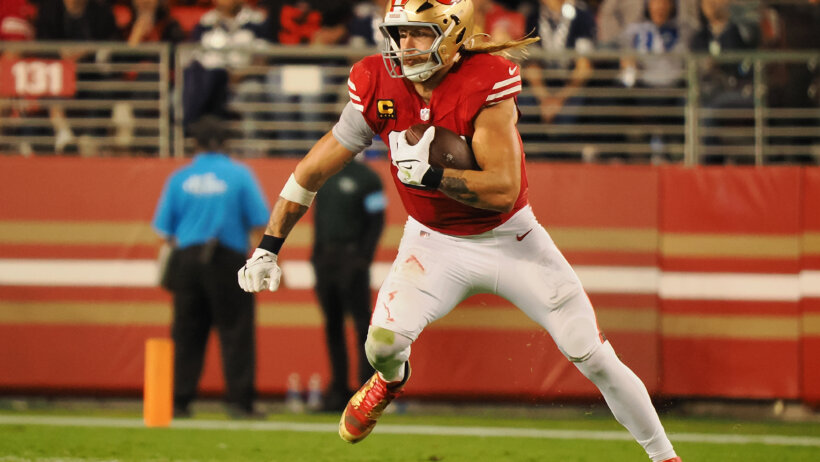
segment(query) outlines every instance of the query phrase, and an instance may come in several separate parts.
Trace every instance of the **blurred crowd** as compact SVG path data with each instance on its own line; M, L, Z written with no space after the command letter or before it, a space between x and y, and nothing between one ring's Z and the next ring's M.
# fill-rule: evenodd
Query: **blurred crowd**
M786 1L782 0L474 0L477 30L497 42L535 34L542 38L524 68L525 83L533 92L521 102L539 109L530 116L534 121L559 125L577 123L578 115L571 108L586 104L581 88L597 85L590 76L599 65L582 56L592 50L624 50L630 52L610 69L615 77L606 84L630 88L681 88L685 85L684 64L677 52L695 51L717 55L724 51L762 49L819 50L820 36L815 30L820 21L819 0ZM296 45L345 45L376 48L382 43L377 29L389 0L3 0L0 4L0 40L97 41L121 41L135 47L149 42L197 42L212 50L236 45L243 48L267 44ZM205 114L224 115L227 99L240 96L227 94L240 83L251 89L260 82L245 77L240 68L259 62L246 53L226 54L203 51L185 71L183 104L186 124ZM751 108L752 72L748 65L715 62L701 86L701 104L713 108ZM805 65L783 64L768 78L783 82L766 101L773 107L817 107L820 99L817 70ZM59 105L48 107L57 153L75 144L78 134ZM100 60L83 50L61 55L61 59ZM546 59L550 51L577 51L575 59ZM115 107L108 116L127 121L134 118L129 110ZM308 97L297 101L284 96L278 102L317 103ZM544 71L565 71L566 77L558 79ZM617 101L611 104L640 105L641 100ZM554 141L565 135L545 134L541 137ZM681 104L672 97L663 104ZM668 142L660 135L650 142Z
M579 47L634 48L652 52L676 47L698 49L709 45L710 39L726 36L724 46L746 48L762 47L816 48L819 42L810 25L817 25L819 1L759 0L755 1L711 0L473 0L476 11L476 22L480 29L497 40L516 38L535 32L544 39L542 46L549 48ZM133 45L148 41L178 42L198 39L195 30L211 8L228 14L246 8L260 12L259 38L271 43L284 44L336 44L375 45L381 41L374 26L382 19L388 0L4 0L0 9L0 40L123 40ZM726 30L718 23L726 23Z

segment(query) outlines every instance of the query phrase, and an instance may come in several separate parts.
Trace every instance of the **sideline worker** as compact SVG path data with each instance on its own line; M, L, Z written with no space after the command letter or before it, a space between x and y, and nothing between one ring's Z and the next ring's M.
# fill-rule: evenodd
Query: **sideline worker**
M227 394L228 411L233 418L257 417L255 409L255 299L236 285L236 271L245 263L251 231L260 237L269 217L269 207L254 175L248 167L230 158L223 150L228 135L222 120L212 116L205 116L192 125L192 133L196 141L196 154L192 162L176 171L167 181L156 209L153 226L174 248L166 268L162 285L173 293L174 312L171 333L175 345L174 366L174 417L191 417L189 405L195 397L203 365L205 349L211 328L215 326L219 335Z

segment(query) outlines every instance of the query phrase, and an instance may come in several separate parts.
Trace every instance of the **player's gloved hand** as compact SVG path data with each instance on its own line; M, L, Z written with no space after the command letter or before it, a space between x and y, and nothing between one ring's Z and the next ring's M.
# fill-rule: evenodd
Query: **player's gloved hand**
M407 141L406 136L407 130L399 132L397 136L391 140L391 162L398 168L397 177L401 182L410 186L418 187L437 188L441 182L443 170L431 168L429 161L429 149L435 135L435 127L430 126L425 131L423 135L415 145L410 145Z
M258 292L266 288L270 291L276 291L280 285L281 271L277 263L278 255L258 247L243 267L238 270L238 281L241 288L247 292Z

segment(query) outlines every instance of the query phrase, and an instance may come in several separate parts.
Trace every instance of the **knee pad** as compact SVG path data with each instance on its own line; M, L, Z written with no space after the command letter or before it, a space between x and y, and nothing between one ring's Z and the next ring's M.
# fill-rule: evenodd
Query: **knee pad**
M402 364L409 359L412 341L408 338L404 336L382 328L371 326L365 344L365 351L369 362L375 369L380 371L393 365Z
M586 360L599 348L602 343L599 337L599 332L596 324L594 318L579 316L571 319L565 323L557 339L557 345L564 355L572 362L581 362Z

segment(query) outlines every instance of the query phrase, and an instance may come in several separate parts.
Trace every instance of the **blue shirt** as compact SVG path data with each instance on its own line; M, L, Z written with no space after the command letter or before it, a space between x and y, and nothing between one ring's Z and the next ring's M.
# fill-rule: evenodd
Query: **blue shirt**
M158 204L153 221L154 228L162 235L174 238L178 247L183 248L204 243L216 237L221 244L244 254L248 252L248 237L252 228L266 225L269 215L269 208L255 177L249 168L220 153L204 153L196 155L192 163L176 171L167 181Z
M596 23L595 18L581 1L574 4L566 3L560 13L552 13L544 3L533 9L527 20L526 30L531 31L535 30L541 38L537 45L549 51L560 52L566 50L573 50L581 53L593 51L596 33Z
M263 47L266 42L265 17L264 13L244 5L234 17L226 17L214 8L202 15L199 22L191 32L191 39L198 42L203 47L196 52L196 57L202 66L209 69L232 67L243 67L251 64L252 55L247 49Z

